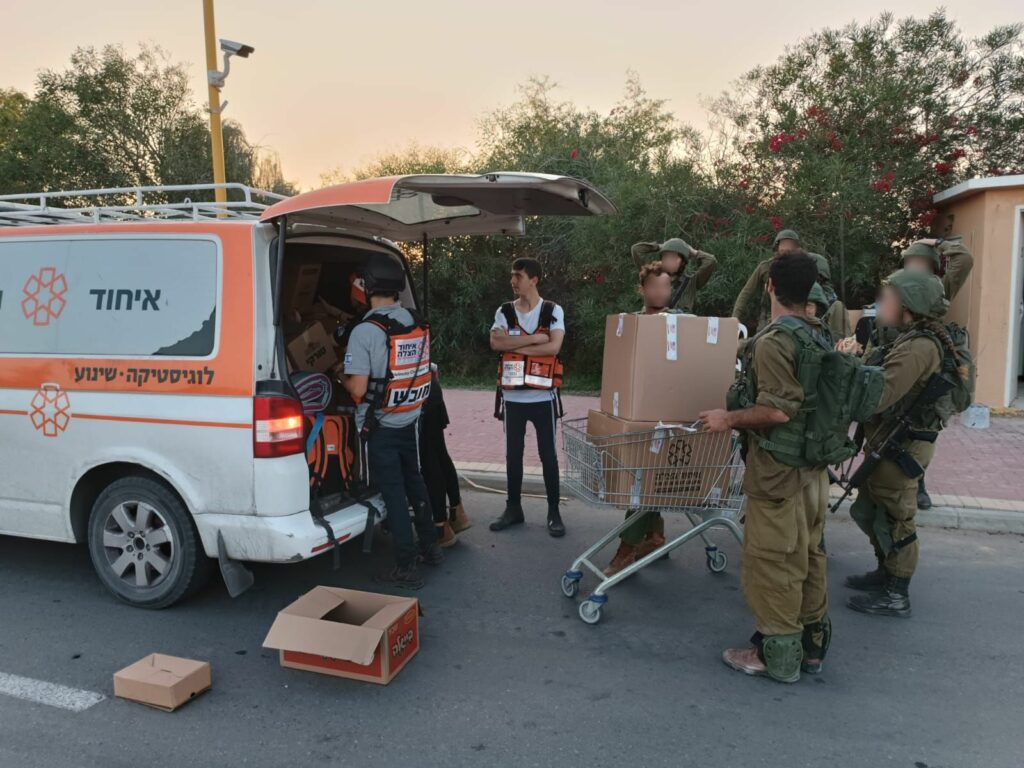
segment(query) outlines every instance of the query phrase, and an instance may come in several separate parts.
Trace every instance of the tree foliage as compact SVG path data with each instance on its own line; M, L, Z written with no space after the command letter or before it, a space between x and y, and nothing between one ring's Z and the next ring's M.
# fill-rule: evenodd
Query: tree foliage
M211 150L205 114L195 105L188 84L187 73L183 65L170 63L161 49L145 47L132 57L117 46L78 49L72 54L68 69L43 71L39 76L33 97L10 91L0 92L0 189L8 193L57 190L203 183L212 179ZM228 120L223 129L228 180L253 185L258 180L276 191L290 193L295 189L283 179L277 159L247 140L241 126Z

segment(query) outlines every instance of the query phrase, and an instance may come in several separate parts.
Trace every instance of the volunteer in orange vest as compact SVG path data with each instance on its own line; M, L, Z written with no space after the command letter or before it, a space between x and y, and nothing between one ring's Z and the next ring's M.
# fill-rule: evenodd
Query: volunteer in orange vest
M541 264L533 258L519 258L512 263L510 284L517 299L498 308L490 334L490 347L500 354L496 416L504 421L507 473L507 503L502 515L489 526L492 531L499 531L525 522L521 499L526 423L532 423L536 432L538 451L541 461L548 505L547 530L552 537L564 537L565 529L559 510L560 489L556 441L556 425L561 413L559 390L562 378L562 366L558 356L565 336L564 313L559 305L541 298L538 289L542 276Z
M370 254L360 273L370 309L351 332L344 360L344 385L357 404L356 425L365 444L370 483L382 496L394 545L395 567L377 577L377 581L399 588L418 589L424 584L418 568L420 560L434 566L443 562L426 486L420 472L417 431L421 410L429 395L431 384L428 327L398 301L406 286L405 272L397 259L382 253ZM413 521L419 538L418 547L413 536Z

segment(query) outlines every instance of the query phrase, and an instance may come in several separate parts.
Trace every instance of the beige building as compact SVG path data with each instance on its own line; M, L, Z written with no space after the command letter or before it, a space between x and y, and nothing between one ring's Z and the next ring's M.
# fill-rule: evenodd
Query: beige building
M1024 330L1024 175L970 179L935 195L934 201L941 214L935 231L944 236L962 235L975 260L974 267L967 283L952 304L949 318L969 328L972 352L978 367L976 402L993 407L1015 406L1024 408Z

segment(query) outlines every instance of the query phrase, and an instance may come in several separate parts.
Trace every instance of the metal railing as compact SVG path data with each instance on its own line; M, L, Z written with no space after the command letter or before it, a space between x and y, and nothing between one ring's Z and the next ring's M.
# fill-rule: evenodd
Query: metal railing
M286 196L236 183L215 184L145 186L0 195L0 227L141 222L159 220L181 221L226 220L254 220L259 218L263 211ZM212 199L192 199L196 197L213 197L213 191L222 189L240 199L217 202Z

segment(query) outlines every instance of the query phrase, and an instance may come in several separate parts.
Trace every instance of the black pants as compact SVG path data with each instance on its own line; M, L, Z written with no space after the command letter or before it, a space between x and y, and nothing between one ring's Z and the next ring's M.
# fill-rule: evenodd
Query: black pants
M410 566L416 559L418 552L413 533L414 522L420 545L424 548L436 543L436 534L426 487L420 472L418 457L417 424L413 424L398 428L377 427L370 436L367 445L367 454L371 485L381 494L386 507L389 527L393 540L396 563L402 567ZM410 518L409 506L413 509L414 520Z
M447 449L442 418L440 413L435 409L424 409L420 424L419 444L422 475L426 485L433 513L434 522L439 524L448 521L448 507L458 505L461 501L458 473Z
M555 400L533 403L518 403L504 401L504 425L506 440L506 451L508 502L521 503L526 424L531 422L536 430L538 452L542 463L544 481L549 508L558 508L560 495L558 459L556 449L556 425L557 415Z

